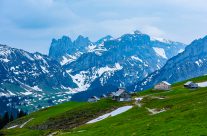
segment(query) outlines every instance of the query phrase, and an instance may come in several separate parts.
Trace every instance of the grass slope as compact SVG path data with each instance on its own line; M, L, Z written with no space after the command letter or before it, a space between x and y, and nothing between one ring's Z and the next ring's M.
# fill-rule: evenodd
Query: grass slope
M22 129L18 129L2 130L0 134L7 135L46 135L55 132L56 135L67 136L104 136L102 135L113 136L117 135L124 136L135 136L139 135L160 136L164 135L171 136L175 135L180 136L186 135L191 136L207 136L207 107L206 109L207 101L207 88L201 88L194 90L183 88L183 82L173 84L172 91L161 91L163 92L148 90L143 92L137 93L135 97L145 97L141 102L141 107L136 105L130 110L114 117L110 117L102 121L92 124L84 125L87 121L123 105L130 105L133 103L119 103L108 100L103 100L97 103L76 103L72 102L66 103L46 109L33 113L26 117L15 121L8 125L13 125L16 123L21 123L31 118L35 118ZM193 81L198 82L207 81L207 76L192 79ZM152 109L159 111L165 108L165 111L154 115L147 110ZM64 127L68 125L73 127ZM64 125L57 125L62 123Z
M111 111L121 106L129 104L127 103L120 103L113 101L109 99L104 99L96 103L81 102L68 102L55 106L48 108L43 109L39 111L32 113L29 115L22 118L16 120L7 125L6 127L10 127L15 125L19 125L18 128L12 129L5 129L1 131L0 130L0 135L7 135L22 136L20 135L29 136L35 136L42 135L46 135L55 131L56 130L69 130L84 124L94 118L103 114L104 113ZM23 129L19 128L19 126L23 124L30 119L33 119L25 125Z

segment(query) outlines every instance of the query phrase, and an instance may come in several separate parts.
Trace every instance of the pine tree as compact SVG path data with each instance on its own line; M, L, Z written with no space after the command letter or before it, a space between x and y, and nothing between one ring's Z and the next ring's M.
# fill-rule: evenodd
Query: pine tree
M14 119L12 112L10 115L9 122L13 121Z
M24 112L24 116L28 115L27 114L27 112Z
M3 127L3 119L1 115L0 117L0 129L4 128Z
M17 118L20 118L27 115L27 113L22 110L20 110L17 115Z
M6 111L3 117L3 124L2 122L3 126L4 126L9 123L9 113L7 112Z

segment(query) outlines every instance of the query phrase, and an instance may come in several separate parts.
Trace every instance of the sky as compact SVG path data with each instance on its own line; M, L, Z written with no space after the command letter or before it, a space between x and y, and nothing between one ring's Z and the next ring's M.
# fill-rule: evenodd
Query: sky
M39 52L47 54L52 40L53 38L57 39L65 35L70 37L74 40L79 34L88 37L91 41L95 41L107 35L110 35L116 38L127 33L131 33L136 30L139 30L154 37L160 37L189 44L191 42L195 39L201 38L207 35L207 7L206 0L0 0L0 44L5 44L17 48L23 49L30 52Z

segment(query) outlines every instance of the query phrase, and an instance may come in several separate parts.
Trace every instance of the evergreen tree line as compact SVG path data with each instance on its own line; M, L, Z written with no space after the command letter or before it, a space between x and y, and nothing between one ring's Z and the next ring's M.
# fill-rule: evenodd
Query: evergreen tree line
M9 112L5 112L3 116L0 115L0 129L1 129L10 122L13 121L13 120L27 115L27 113L21 110L17 112L15 117L12 113L10 115Z

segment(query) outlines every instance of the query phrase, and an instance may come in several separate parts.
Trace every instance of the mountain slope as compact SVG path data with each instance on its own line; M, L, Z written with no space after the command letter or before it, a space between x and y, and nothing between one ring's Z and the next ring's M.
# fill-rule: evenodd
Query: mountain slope
M167 81L171 83L172 83L184 80L195 77L201 76L207 74L207 36L203 38L193 41L190 45L186 47L185 51L174 57L168 61L164 67L148 76L148 77L141 82L139 82L135 88L135 90L140 90L138 89L144 90L149 88L161 81Z
M0 77L1 75L0 82L0 97L11 99L11 103L7 103L7 105L12 105L13 101L18 104L12 106L18 108L17 105L25 105L30 106L34 108L41 107L40 105L32 105L39 99L43 100L47 102L51 99L51 95L64 93L68 95L76 86L73 82L71 78L61 66L58 62L53 60L47 56L39 53L34 53L34 54L21 50L9 47L5 45L0 45ZM15 99L19 97L18 96L22 97L23 102L19 102ZM50 104L45 104L48 105ZM5 111L0 111L3 112Z
M21 118L10 123L7 127L10 127L14 125L19 125L32 118L34 119L29 122L22 128L4 129L0 133L6 135L25 135L25 136L33 134L35 136L46 135L51 134L68 136L76 136L107 135L150 135L154 136L166 134L167 135L206 135L206 124L207 126L206 115L207 111L206 107L207 101L206 102L207 95L206 88L201 88L194 90L190 90L183 87L183 85L186 81L174 84L171 91L157 92L150 90L138 93L133 97L139 97L143 98L140 103L117 103L106 99L100 101L96 103L74 103L72 102L66 103L45 109L31 114L23 118ZM92 116L88 116L88 112L90 115L94 114L93 118L99 117L97 109L102 109L108 108L109 111L123 105L133 105L134 107L128 111L124 113L118 115L114 117L109 117L103 120L96 123L88 124L83 123L91 120ZM41 129L39 128L34 129L34 126L44 124L45 122L49 123L55 123L60 125L55 128L51 128L49 131L46 127ZM80 118L85 120L81 124L74 126L73 124L69 125L70 121L62 123L62 120L79 120ZM195 82L200 82L207 81L207 76L196 78L191 80ZM107 113L105 109L101 115ZM67 127L62 130L58 127ZM79 113L76 117L73 113Z
M142 80L146 77L151 73L161 68L165 63L168 59L176 55L184 49L185 45L176 42L156 40L145 34L135 31L134 34L126 34L116 39L113 39L109 36L106 37L99 41L92 44L93 48L89 45L90 50L87 51L81 55L74 61L71 62L64 65L63 66L76 84L79 87L75 89L78 91L88 91L82 93L86 96L85 101L89 94L95 94L100 95L100 94L109 92L120 86L128 86ZM80 100L83 95L78 93L74 98ZM81 95L80 97L76 97L77 95Z
M70 38L65 36L58 40L53 40L50 49L49 55L59 61L67 71L72 78L74 83L78 85L77 91L93 90L96 89L103 90L105 86L111 86L112 88L120 86L125 86L133 84L141 80L151 73L161 68L165 63L168 59L176 55L184 49L185 45L180 43L161 39L154 39L149 36L138 31L135 31L134 34L125 34L119 38L115 39L109 36L102 38L96 42L92 42L87 38L80 36L74 41L72 42Z

